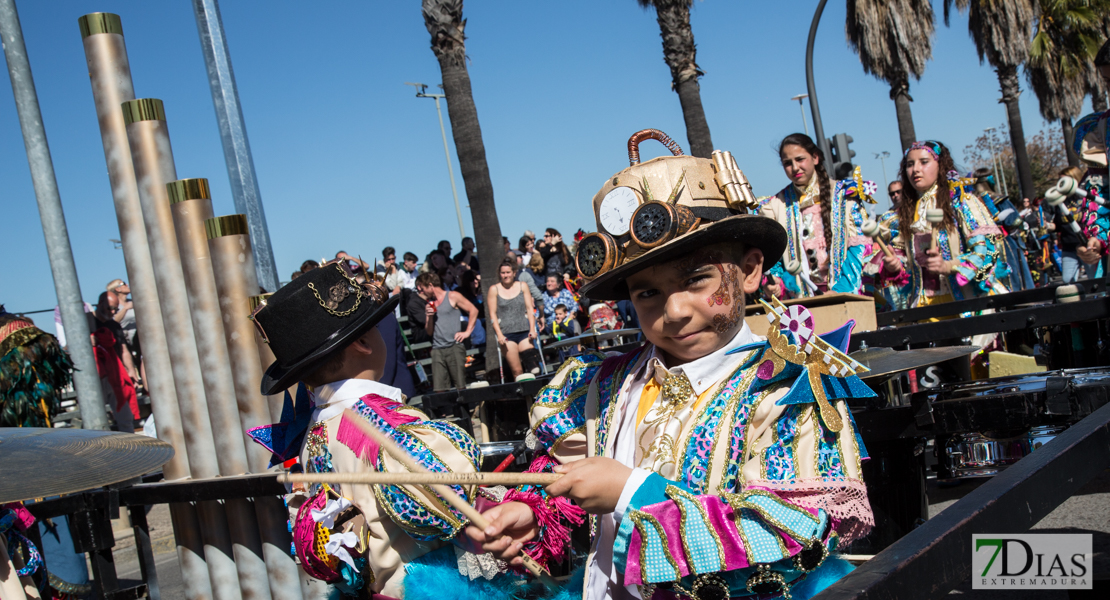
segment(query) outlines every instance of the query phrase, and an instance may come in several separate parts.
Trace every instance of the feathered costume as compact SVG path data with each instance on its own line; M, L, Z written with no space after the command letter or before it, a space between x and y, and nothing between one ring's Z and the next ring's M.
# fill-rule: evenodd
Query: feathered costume
M39 329L30 320L5 312L0 306L0 427L52 427L52 416L59 412L61 390L70 384L73 365L68 355L62 350L53 336Z

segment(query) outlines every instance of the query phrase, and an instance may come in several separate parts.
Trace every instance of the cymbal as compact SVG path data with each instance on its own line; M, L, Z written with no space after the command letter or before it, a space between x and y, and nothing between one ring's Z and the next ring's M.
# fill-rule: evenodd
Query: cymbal
M588 331L578 336L548 343L544 347L550 349L555 349L585 343L591 340L603 341L624 336L632 336L637 335L642 331L638 328L628 328L617 330Z
M134 434L78 429L20 428L0 428L0 458L3 462L3 475L0 479L0 504L82 491L125 481L156 469L173 457L175 451L169 444L153 438Z
M894 350L890 348L869 348L851 353L851 357L870 369L870 372L860 376L862 380L873 379L890 375L931 365L978 352L981 348L977 346L948 346L943 347L903 350Z

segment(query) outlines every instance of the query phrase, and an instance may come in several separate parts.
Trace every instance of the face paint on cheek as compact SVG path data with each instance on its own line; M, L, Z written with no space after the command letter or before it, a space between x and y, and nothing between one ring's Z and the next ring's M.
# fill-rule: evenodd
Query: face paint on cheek
M729 290L732 286L730 281L731 277L731 271L726 271L725 266L715 262L714 266L719 270L721 277L721 282L719 287L707 300L709 307L713 306L730 305L732 301Z
M743 316L743 296L741 270L735 265L728 265L727 273L722 275L722 286L714 296L726 287L726 281L731 290L731 295L735 302L731 304L731 308L727 314L718 314L713 317L714 330L719 334L725 334L735 326Z

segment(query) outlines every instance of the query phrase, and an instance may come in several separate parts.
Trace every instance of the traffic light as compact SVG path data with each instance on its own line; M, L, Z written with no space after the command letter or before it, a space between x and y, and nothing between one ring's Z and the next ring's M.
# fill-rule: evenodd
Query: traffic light
M854 167L851 159L856 155L855 151L851 150L849 144L854 141L852 137L844 133L834 134L829 143L832 156L831 158L832 170L836 179L844 179L850 176L851 171Z

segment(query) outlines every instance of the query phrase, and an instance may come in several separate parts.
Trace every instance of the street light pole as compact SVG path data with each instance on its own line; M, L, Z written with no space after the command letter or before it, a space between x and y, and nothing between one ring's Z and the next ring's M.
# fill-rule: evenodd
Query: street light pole
M418 83L406 83L406 85L411 85L417 88L416 98L434 98L444 145L446 159L458 222L460 233L460 238L465 237L465 233L457 191L453 173L452 163L441 110L440 99L445 98L445 94L432 94L426 93L427 85Z
M881 162L884 179L884 185L889 189L889 183L885 169L885 158L888 158L890 155L889 151L881 151L883 152L874 153L875 158L880 160Z
M820 0L812 21L807 42L805 65L807 88L815 128L814 133L817 139L817 143L824 155L824 167L830 177L836 177L832 170L831 157L831 151L828 141L824 135L823 124L820 115L813 72L813 53L817 29L827 0Z
M803 122L804 131L807 136L809 135L808 126L806 121L804 109L803 100L808 97L808 94L803 94L797 95L790 99L798 101Z

